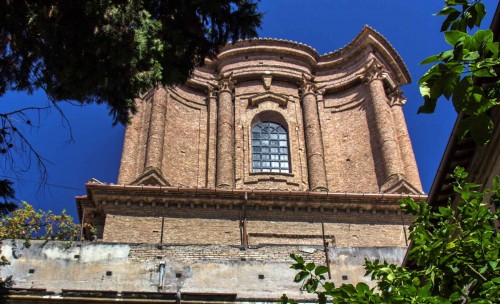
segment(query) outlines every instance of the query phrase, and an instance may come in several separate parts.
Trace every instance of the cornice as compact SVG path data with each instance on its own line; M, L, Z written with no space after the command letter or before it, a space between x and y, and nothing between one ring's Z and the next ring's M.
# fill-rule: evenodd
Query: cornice
M148 202L162 202L174 198L177 200L184 198L191 200L197 199L201 200L208 199L212 200L216 198L218 202L235 200L242 201L247 194L250 201L255 201L263 204L267 201L271 203L282 202L298 203L322 205L327 204L348 204L353 207L357 204L375 207L384 205L389 206L393 206L394 210L399 209L398 199L410 197L417 200L425 200L428 196L420 194L404 194L370 193L328 192L302 191L260 190L197 188L186 188L166 186L120 185L114 185L90 183L86 184L87 196L78 197L76 201L101 200L107 198L111 201L121 201L126 202L132 199L141 199Z
M359 56L363 49L372 48L370 51L376 50L381 55L383 59L389 63L391 68L396 73L398 85L404 85L411 82L411 76L404 62L399 54L384 36L368 25L365 26L358 35L349 43L343 47L335 51L320 56L318 66L327 67L332 64L337 65L348 60L352 61L354 57Z

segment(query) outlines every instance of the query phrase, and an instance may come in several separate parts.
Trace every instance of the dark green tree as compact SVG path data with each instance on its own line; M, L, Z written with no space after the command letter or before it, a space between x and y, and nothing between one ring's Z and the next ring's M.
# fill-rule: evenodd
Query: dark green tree
M52 101L70 100L85 104L94 102L108 104L115 122L126 123L130 113L135 111L133 98L159 84L170 85L185 81L195 66L202 65L205 58L215 55L227 41L256 36L256 29L260 26L261 14L257 12L257 3L253 0L201 0L179 1L145 0L101 0L81 1L75 0L23 1L1 0L0 5L2 16L0 23L0 97L8 90L33 92L38 89L43 89Z
M196 66L202 65L206 57L214 56L228 41L258 36L256 30L260 25L262 15L257 10L257 0L192 0L188 1L160 0L48 0L44 1L30 0L22 1L0 0L0 98L8 91L22 91L30 93L43 89L50 101L49 107L59 109L58 102L70 101L82 104L103 103L108 106L114 123L127 124L130 114L136 111L134 100L142 93L158 85L172 85L184 82ZM0 113L0 164L14 168L19 154L29 158L34 157L42 173L42 181L47 176L43 157L39 155L22 133L23 127L34 127L28 112L46 110L45 106L21 109L8 113ZM0 197L8 198L8 192L0 192ZM30 159L24 163L32 163Z

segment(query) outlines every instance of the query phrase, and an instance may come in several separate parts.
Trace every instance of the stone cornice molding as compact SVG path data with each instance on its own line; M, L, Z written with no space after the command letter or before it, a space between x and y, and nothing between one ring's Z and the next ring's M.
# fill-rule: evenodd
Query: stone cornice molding
M279 94L271 92L263 92L265 93L260 93L252 96L248 98L248 105L251 107L255 107L259 105L261 103L266 101L270 101L278 103L280 107L286 107L288 103L289 99L289 97Z
M252 207L259 206L267 208L280 209L290 213L290 208L295 208L295 211L306 212L304 208L311 208L311 211L330 213L334 214L338 211L350 211L375 215L375 221L380 221L380 216L396 215L400 218L401 211L399 203L399 199L411 197L417 200L425 200L428 196L422 194L395 192L397 193L362 193L299 191L233 189L185 188L166 186L120 185L98 184L86 184L87 196L77 197L77 205L80 217L84 208L103 210L106 206L128 208L132 205L146 208L175 206L179 208L193 208L198 207L207 208L214 205L220 206L222 211L222 206L226 206L225 209L241 208L246 194L248 198L248 206Z
M368 52L377 54L383 62L387 63L387 66L395 77L394 82L399 86L410 83L411 81L411 76L400 56L391 44L387 40L384 36L369 26L367 24L362 30L359 35L344 47L340 49L324 55L320 56L317 68L322 70L336 67L341 68L350 62L354 62L358 58Z

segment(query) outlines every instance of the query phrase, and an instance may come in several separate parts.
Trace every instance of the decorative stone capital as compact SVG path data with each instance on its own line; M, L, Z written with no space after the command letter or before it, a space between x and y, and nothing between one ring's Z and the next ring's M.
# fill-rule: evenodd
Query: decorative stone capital
M209 85L207 89L209 99L216 99L218 95L218 86Z
M319 101L323 101L324 96L326 89L325 90L325 85L321 85L323 86L316 87L316 93L318 102Z
M220 79L219 82L217 86L218 87L219 95L224 92L228 92L231 94L233 94L234 90L234 83L232 79L232 73L227 76Z
M391 107L396 106L400 106L404 105L407 101L407 99L403 96L404 92L398 88L395 89L395 90L388 95L388 98L389 104Z
M304 98L306 95L311 94L316 94L317 90L316 85L313 81L314 81L314 77L309 77L304 74L302 74L302 80L301 85L299 88L299 93L301 96L301 98Z
M372 61L365 69L364 73L362 74L361 75L361 79L366 82L370 82L374 80L382 80L386 78L387 73L381 64L375 61Z

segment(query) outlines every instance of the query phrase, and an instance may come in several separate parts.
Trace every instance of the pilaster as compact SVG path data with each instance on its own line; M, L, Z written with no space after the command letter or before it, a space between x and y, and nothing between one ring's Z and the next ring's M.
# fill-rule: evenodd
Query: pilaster
M217 129L217 143L216 180L216 188L234 188L234 159L235 155L234 146L234 107L233 103L234 95L234 84L229 75L229 77L221 79L218 85Z
M207 101L208 111L208 124L207 159L207 179L206 177L207 184L207 188L214 188L216 183L216 165L217 145L216 147L217 139L217 102L218 92L216 88L210 87L208 90L208 97Z
M302 107L304 123L304 128L306 147L308 169L309 183L310 190L315 191L328 191L327 187L326 172L324 162L324 153L319 115L317 105L316 86L312 81L303 77L302 85L299 89L301 96Z
M158 87L155 92L152 99L152 105L149 130L148 135L148 140L145 161L145 171L150 168L155 168L161 172L162 165L164 141L166 109L167 92L164 87Z
M384 184L388 183L391 179L400 179L403 172L403 167L397 137L394 131L391 110L385 91L383 81L385 74L382 66L375 62L368 66L362 78L368 84L372 102L371 103L375 121L375 129L380 145L384 171L383 182L380 189L384 188Z
M410 184L422 192L422 187L413 150L406 123L402 107L407 101L402 92L399 88L389 94L389 103L391 108L394 124L399 145L401 157L404 169L405 176Z
M138 163L137 165L138 144L140 136L141 122L140 118L142 115L141 111L144 111L143 106L145 101L138 99L134 102L136 103L137 113L134 115L130 115L130 123L126 127L124 138L122 154L118 179L118 184L129 184L137 176L135 176L137 169Z

